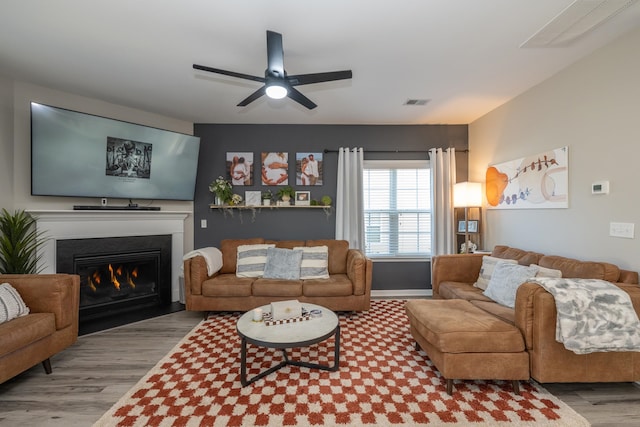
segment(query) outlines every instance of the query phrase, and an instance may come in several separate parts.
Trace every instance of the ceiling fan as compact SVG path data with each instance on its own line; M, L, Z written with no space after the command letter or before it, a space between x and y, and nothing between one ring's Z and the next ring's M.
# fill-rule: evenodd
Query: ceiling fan
M272 31L267 31L267 51L268 67L265 71L265 77L255 76L194 64L192 68L196 69L264 83L262 87L240 102L237 106L245 106L266 94L269 98L278 99L288 97L309 109L317 107L315 103L298 91L295 86L352 78L352 70L295 75L288 75L284 69L284 57L282 35Z

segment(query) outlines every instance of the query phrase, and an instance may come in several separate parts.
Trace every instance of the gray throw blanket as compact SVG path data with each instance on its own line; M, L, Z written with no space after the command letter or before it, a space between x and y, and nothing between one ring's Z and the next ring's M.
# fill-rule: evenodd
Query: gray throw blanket
M554 296L558 313L556 324L556 340L564 344L565 348L577 354L585 354L594 352L617 351L640 351L640 322L627 293L610 282L594 279L551 278L536 277L528 281L540 285Z

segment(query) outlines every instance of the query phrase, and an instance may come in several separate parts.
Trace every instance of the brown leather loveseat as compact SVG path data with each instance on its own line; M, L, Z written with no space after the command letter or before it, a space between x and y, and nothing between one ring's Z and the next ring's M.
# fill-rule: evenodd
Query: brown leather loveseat
M272 241L261 238L252 239L228 239L221 242L220 248L223 258L223 264L221 270L209 276L205 259L201 255L184 260L184 279L186 309L193 311L246 311L276 301L296 299L300 301L321 305L335 311L364 311L370 309L370 299L372 275L372 261L359 250L350 249L347 241L334 239L297 241ZM239 277L236 274L238 246L274 243L276 248L290 249L303 246L328 246L328 279L289 280Z
M563 344L556 341L556 322L557 312L553 296L538 284L528 282L518 286L514 309L501 305L484 295L482 290L473 285L478 278L483 261L483 254L458 254L437 256L432 261L433 299L462 299L507 323L515 326L521 331L529 357L531 377L541 383L556 382L625 382L640 381L640 352L627 351L613 352L595 352L587 354L577 354L566 349ZM635 311L640 314L640 287L638 283L638 273L621 269L610 263L581 261L564 257L547 255L504 246L496 246L491 255L497 258L516 260L518 264L528 266L533 263L546 268L560 270L565 278L599 279L611 282L629 294Z
M49 358L76 342L78 334L79 297L80 280L78 275L58 274L42 274L38 275L0 275L0 283L8 283L17 290L30 312L26 315L0 324L0 384L37 364L42 362L46 372L51 373L51 367Z

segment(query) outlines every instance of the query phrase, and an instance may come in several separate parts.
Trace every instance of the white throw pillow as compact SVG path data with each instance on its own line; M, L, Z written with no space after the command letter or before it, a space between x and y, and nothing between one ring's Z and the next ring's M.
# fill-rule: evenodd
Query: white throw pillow
M27 315L30 311L24 302L17 290L8 283L2 283L0 286L0 323L3 323L18 317Z
M498 263L495 267L487 288L482 294L505 306L513 308L515 305L515 298L518 287L529 279L534 278L538 270L534 267L527 267L515 264L505 263Z
M268 248L275 247L275 244L254 244L252 245L240 245L237 249L237 253L236 276L241 277L250 277L254 278L263 276L266 262Z
M300 279L327 279L330 277L328 271L328 246L310 246L308 247L295 247L294 250L302 250L303 253L300 271Z
M482 290L486 290L490 280L496 264L500 262L513 264L517 264L517 261L512 259L505 259L489 256L483 256L483 260L478 279L474 284L474 286Z
M530 267L534 267L538 270L536 274L536 278L537 277L562 278L562 271L560 270L548 268L543 267L536 264L530 264Z

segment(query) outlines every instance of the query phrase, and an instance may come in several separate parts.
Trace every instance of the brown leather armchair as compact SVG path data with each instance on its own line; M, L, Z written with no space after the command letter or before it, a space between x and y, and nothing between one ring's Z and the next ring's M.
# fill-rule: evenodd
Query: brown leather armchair
M76 342L78 334L79 297L80 279L78 275L60 274L41 274L37 275L0 275L0 283L8 283L16 289L30 310L30 314L0 324L0 384L41 362L47 374L51 373L50 357Z

